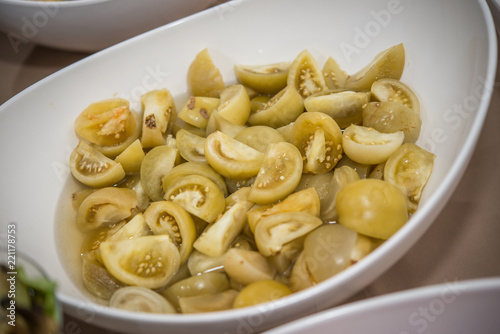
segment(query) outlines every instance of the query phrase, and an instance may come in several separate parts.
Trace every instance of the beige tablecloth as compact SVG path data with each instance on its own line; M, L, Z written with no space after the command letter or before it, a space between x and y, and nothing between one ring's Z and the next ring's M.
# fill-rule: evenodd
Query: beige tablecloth
M488 115L474 155L458 187L440 215L432 226L407 254L388 271L365 289L351 299L351 301L417 287L453 281L494 276L500 276L500 113L500 87L496 84ZM66 52L27 44L21 46L18 53L14 52L6 36L2 34L0 38L0 103L4 102L28 86L56 71L87 56L87 54ZM93 327L93 325L65 316L65 333L79 333L108 334L112 332ZM500 77L497 72L497 84Z

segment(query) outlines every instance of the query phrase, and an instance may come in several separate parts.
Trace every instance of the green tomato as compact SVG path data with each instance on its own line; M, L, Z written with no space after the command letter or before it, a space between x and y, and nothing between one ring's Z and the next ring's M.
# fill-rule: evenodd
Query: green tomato
M385 181L374 179L363 179L347 184L337 193L336 204L338 215L338 221L345 226L365 235L381 239L387 239L406 223L408 219L408 211L406 195L397 186Z

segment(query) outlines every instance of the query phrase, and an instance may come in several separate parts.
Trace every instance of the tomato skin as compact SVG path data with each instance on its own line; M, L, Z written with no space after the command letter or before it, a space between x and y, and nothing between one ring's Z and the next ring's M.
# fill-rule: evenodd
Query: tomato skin
M363 179L348 184L337 193L336 203L338 215L338 221L345 226L365 235L376 238L383 239L387 239L395 233L399 228L405 224L408 219L408 211L406 195L396 186L388 182L375 179Z
M264 157L263 153L254 149L219 131L215 131L206 138L204 148L205 156L210 166L223 176L235 179L245 179L256 175L258 172Z

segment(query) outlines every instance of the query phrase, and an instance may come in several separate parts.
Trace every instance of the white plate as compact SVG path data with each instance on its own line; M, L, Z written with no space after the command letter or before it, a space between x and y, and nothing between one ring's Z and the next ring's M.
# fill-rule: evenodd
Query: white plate
M500 332L500 318L497 313L500 308L500 277L467 281L457 281L395 293L350 304L300 319L266 332L264 334L296 334L303 333L326 334L364 333L381 334L411 334L415 333L438 334L448 333L459 334L479 333L484 334L496 334Z
M398 260L430 226L458 184L473 151L487 111L493 85L497 56L496 36L492 19L485 1L420 0L366 0L353 2L324 0L256 0L252 1L233 1L147 33L89 57L39 82L0 107L0 223L16 222L18 227L17 246L36 259L59 282L59 296L68 312L86 321L118 331L136 333L163 333L167 328L173 332L235 333L260 331L337 304L369 284ZM199 315L141 315L101 307L87 300L68 276L59 259L55 238L54 224L58 202L64 186L71 179L67 158L77 142L72 125L76 116L90 103L113 96L130 97L133 106L138 106L138 96L147 90L166 86L176 97L187 95L186 73L190 63L201 49L207 47L227 83L234 82L233 64L262 64L292 59L304 49L308 49L322 65L328 56L334 57L348 73L353 73L371 61L376 54L402 41L406 50L406 65L402 80L415 90L421 101L423 126L419 144L437 155L432 176L425 190L419 210L401 230L364 260L325 282L272 303L250 308Z

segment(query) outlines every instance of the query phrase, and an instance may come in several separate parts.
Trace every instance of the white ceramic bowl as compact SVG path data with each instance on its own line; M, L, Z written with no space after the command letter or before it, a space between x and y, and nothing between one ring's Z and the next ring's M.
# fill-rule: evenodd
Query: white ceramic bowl
M18 247L39 261L59 283L59 296L68 312L87 321L118 331L134 333L192 332L217 333L248 333L257 332L337 304L369 284L398 260L431 225L459 182L473 151L487 111L495 75L497 55L496 36L492 19L485 1L461 1L433 0L411 1L362 0L354 2L323 0L246 0L230 2L160 28L91 56L39 82L4 104L0 110L0 213L2 222L16 222L18 226ZM99 306L87 300L62 266L56 245L54 223L60 195L70 178L67 158L77 143L73 128L74 119L89 103L114 96L128 97L136 107L140 94L153 88L166 87L176 96L187 95L186 75L189 65L199 51L207 47L227 83L236 82L232 64L262 64L294 59L303 49L308 49L321 64L331 55L349 73L353 73L370 62L377 53L400 42L405 43L406 65L402 80L415 90L420 99L424 126L418 144L437 155L432 176L427 185L419 209L405 226L367 258L334 277L311 288L271 303L249 308L199 315L147 315L130 313Z
M489 278L466 281L457 281L395 293L350 304L300 319L266 332L264 334L292 334L311 333L318 334L363 333L379 333L408 334L413 333L440 334L444 333L463 334L477 333L486 334L496 334L500 332L500 318L497 313L500 308L500 278Z
M115 44L131 37L202 10L217 2L216 0L144 0L140 1L132 0L76 0L56 1L10 0L0 0L0 30L6 33L12 45L14 51L19 50L28 41L50 47L75 51L93 52Z

